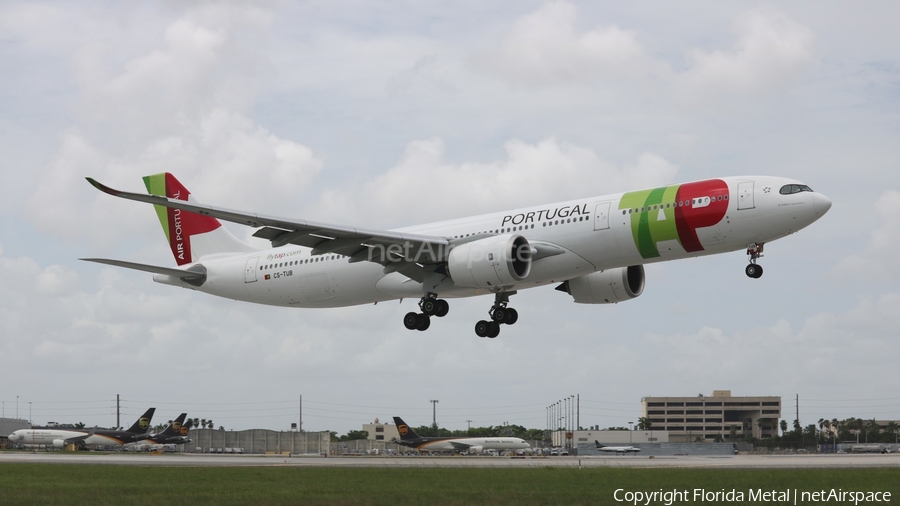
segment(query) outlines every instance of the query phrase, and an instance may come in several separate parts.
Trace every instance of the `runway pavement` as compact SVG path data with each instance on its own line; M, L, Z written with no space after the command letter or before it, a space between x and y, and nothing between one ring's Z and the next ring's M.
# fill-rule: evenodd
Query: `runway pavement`
M224 467L231 466L352 467L502 467L523 468L546 467L619 467L642 468L658 467L673 468L828 468L900 467L900 454L756 455L752 454L716 457L682 456L662 457L627 456L553 457L492 457L486 456L470 457L454 456L432 457L382 457L370 456L334 457L271 455L147 454L132 453L54 452L7 451L0 453L0 463L41 463L103 465L176 466Z

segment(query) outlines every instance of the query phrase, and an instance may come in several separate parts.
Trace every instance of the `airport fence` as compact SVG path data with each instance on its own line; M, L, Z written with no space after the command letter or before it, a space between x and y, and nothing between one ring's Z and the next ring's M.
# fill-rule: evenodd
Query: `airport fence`
M231 431L212 429L191 429L190 434L192 442L184 445L184 451L189 452L216 453L254 453L258 454L273 453L286 453L304 455L310 454L317 455L327 455L330 450L330 433L326 431L320 432L276 431L264 429L252 429L240 431Z

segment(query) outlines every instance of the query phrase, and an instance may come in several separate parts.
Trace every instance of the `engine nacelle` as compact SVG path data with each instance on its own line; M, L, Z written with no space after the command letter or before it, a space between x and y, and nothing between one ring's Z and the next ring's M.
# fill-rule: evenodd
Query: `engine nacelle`
M558 286L557 290L564 291L570 294L576 303L593 304L601 304L616 303L638 297L644 289L645 277L643 265L638 265L622 268L610 269L589 274L569 280Z
M533 249L524 236L513 234L506 234L465 243L455 247L449 253L447 266L450 276L456 286L471 288L490 288L513 284L526 278L530 272Z
M65 441L61 439L54 439L52 443L52 447L58 449L62 449L66 447Z
M483 446L470 446L467 450L468 453L473 454L481 454L483 451Z

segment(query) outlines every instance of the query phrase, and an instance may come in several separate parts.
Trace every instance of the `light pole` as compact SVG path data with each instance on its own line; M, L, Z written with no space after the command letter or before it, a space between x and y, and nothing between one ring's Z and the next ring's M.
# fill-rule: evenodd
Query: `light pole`
M16 399L16 419L19 419L18 403L19 397L17 394Z
M472 420L467 420L467 434L469 434L471 429L471 424Z
M430 400L430 401L433 405L433 427L436 431L437 430L436 417L436 404L440 401L436 400Z
M571 430L573 431L577 430L575 415L575 395L570 395L570 425Z
M633 422L631 421L628 422L629 426L629 442L630 444L634 441L632 441L633 431Z

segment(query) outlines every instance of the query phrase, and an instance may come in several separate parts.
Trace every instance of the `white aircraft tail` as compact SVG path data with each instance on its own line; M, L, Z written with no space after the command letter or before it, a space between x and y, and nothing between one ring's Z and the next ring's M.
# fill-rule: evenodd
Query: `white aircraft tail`
M210 216L154 205L161 224L178 265L191 264L206 256L257 251L254 247L240 240L223 227L217 219ZM143 177L148 193L174 199L195 202L190 193L171 173L161 173Z

